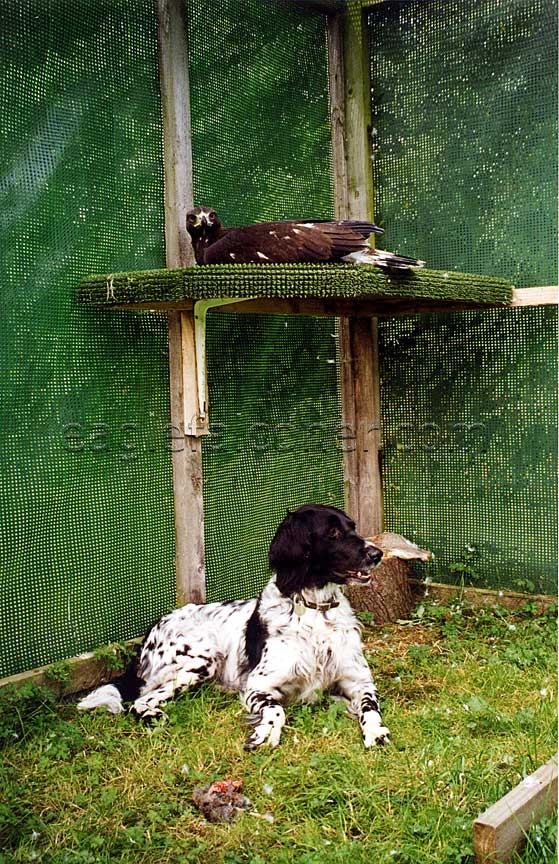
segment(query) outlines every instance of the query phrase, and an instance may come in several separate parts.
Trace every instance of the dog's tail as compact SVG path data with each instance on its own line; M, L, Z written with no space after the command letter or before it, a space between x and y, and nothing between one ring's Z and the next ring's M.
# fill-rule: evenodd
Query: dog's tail
M144 681L138 674L140 646L138 646L137 652L130 662L125 672L111 683L98 687L78 702L77 708L84 711L102 707L115 714L125 711L126 704L134 702L138 697Z

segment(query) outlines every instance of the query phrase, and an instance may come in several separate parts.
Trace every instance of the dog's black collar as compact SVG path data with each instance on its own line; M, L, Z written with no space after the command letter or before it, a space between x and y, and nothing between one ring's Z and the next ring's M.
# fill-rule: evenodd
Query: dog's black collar
M297 593L292 596L293 606L295 613L300 616L304 613L305 607L310 609L317 610L324 613L325 612L340 605L338 600L333 599L327 602L321 603L316 603L306 600L304 596L300 593Z

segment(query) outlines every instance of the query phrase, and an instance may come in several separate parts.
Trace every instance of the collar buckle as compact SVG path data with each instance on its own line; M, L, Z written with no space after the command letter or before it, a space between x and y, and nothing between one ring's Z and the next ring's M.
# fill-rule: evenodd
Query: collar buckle
M333 598L329 601L322 603L316 603L309 601L300 593L293 594L293 609L296 615L300 617L302 616L307 608L319 611L324 613L339 606L339 601Z

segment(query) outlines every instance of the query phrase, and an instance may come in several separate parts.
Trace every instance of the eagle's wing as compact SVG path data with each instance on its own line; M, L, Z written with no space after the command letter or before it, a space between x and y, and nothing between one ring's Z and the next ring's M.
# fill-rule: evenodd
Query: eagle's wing
M374 223L345 221L339 222L290 220L277 222L257 223L243 227L227 229L226 233L205 249L204 264L242 263L310 263L336 261L347 255L367 248L366 238L372 233L383 233Z

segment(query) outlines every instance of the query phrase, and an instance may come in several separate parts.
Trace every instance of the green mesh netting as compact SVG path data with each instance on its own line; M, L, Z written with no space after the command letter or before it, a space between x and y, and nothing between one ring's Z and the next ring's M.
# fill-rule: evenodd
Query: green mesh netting
M215 314L208 316L209 393L212 428L220 430L216 441L206 440L203 447L206 551L209 599L252 594L268 579L267 550L273 533L286 508L314 500L343 505L342 455L332 443L332 429L339 415L335 368L334 322L328 320ZM327 63L324 19L287 3L270 3L265 0L220 0L218 16L214 0L189 4L189 39L195 195L196 203L214 206L227 226L261 220L302 217L328 218L332 213L330 134L328 120Z
M119 0L71 3L26 0L4 5L0 35L1 67L0 283L2 294L0 371L2 458L0 465L0 568L2 584L0 652L0 676L80 652L113 639L134 636L174 601L174 571L173 500L166 427L168 416L167 328L164 316L135 313L97 313L76 306L75 286L88 271L164 266L160 116L154 10L151 1L130 3Z
M5 8L0 35L2 130L0 283L3 301L0 355L3 445L0 536L2 599L0 675L13 672L137 633L174 602L174 541L169 447L166 323L160 315L113 311L96 313L75 304L75 287L86 274L163 267L161 149L154 6L148 1L24 0ZM433 267L501 275L521 285L549 283L553 224L545 215L554 146L549 127L552 24L550 3L429 3L382 4L370 13L375 47L375 122L382 148L376 164L379 208L392 248L425 257ZM439 550L440 559L461 562L484 575L497 564L501 581L540 585L549 572L548 488L550 409L544 392L549 310L518 310L448 319L443 330L431 319L403 321L383 329L384 377L397 394L389 401L384 387L386 430L385 470L388 524ZM283 509L311 499L343 503L342 461L334 439L338 417L332 321L209 315L210 398L214 436L204 442L209 599L252 592L267 578L264 554ZM332 216L324 19L288 4L263 0L219 0L188 3L196 200L217 207L226 224L300 216L317 218ZM439 423L419 432L442 439L453 421L461 459L435 458L432 448L414 455L413 423ZM401 404L416 387L423 414L405 415ZM502 464L501 490L488 489L485 474ZM456 345L456 357L442 357L445 340ZM407 357L405 375L397 375L402 351ZM446 386L461 410L447 407ZM456 338L460 331L473 332L469 343ZM479 396L469 395L483 381Z
M75 287L86 274L163 267L161 141L155 8L152 3L26 0L5 10L1 38L3 60L0 99L3 111L2 238L2 434L3 438L1 547L3 591L1 675L76 653L107 641L136 635L174 603L174 541L168 415L166 323L164 316L125 312L95 313L75 305ZM220 2L220 15L209 0L189 6L196 198L214 204L228 223L294 215L331 216L330 150L327 111L325 32L322 18L283 4L272 6L263 0ZM210 316L210 397L218 405L230 371L220 362L243 342L237 365L243 399L234 391L215 419L242 442L238 455L218 446L218 435L205 444L206 528L210 596L249 593L266 579L266 546L283 508L312 499L343 501L341 459L329 443L315 455L322 418L338 417L331 322L276 319L232 326L226 317ZM252 444L255 422L285 437L274 455ZM258 358L273 357L282 371L276 386ZM309 446L318 470L311 478L307 459L296 451ZM308 383L300 365L303 358L309 367Z
M392 248L426 258L430 266L506 276L518 286L557 284L556 185L557 5L549 0L417 0L381 3L369 11L374 127L377 219L386 224ZM388 526L407 534L435 551L435 578L554 592L556 585L556 311L549 307L396 320L382 324L385 507Z

